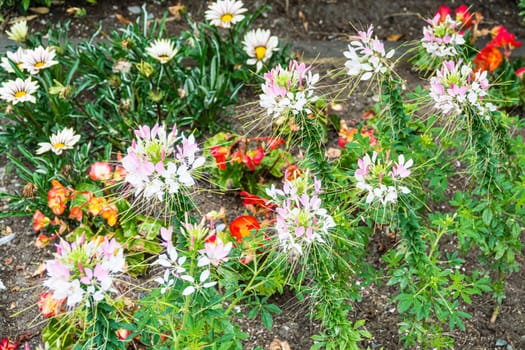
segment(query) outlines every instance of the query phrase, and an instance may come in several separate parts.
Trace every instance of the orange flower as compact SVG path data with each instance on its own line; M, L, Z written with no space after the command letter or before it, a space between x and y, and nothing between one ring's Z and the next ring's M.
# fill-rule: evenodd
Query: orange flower
M252 216L239 216L230 223L230 234L238 243L242 242L243 238L248 237L251 235L252 230L256 229L256 233L260 229L260 225L256 218Z
M69 199L69 190L56 180L52 180L52 188L48 192L48 207L52 210L55 215L62 215L66 207L66 204Z
M112 227L116 224L118 217L118 211L115 205L111 204L106 206L102 209L102 217L107 221L108 225Z
M100 197L93 197L89 199L88 208L88 213L91 215L96 216L100 214L106 205L106 201L104 198Z
M79 206L75 206L71 208L70 211L68 218L77 220L78 222L82 221L83 214L82 210Z
M480 51L474 59L473 62L477 70L486 70L491 72L495 70L501 63L503 59L503 57L500 51L497 47L487 45L484 49Z
M39 210L38 210L34 213L33 218L33 231L38 232L50 224L51 220L47 217Z
M217 166L220 170L226 170L226 158L228 155L230 151L228 147L220 146L214 146L210 148L210 151L213 157L215 158Z
M50 237L44 234L39 234L35 242L35 246L38 248L42 248L46 247L49 243L57 237L58 236L54 235Z
M303 173L303 172L297 165L291 164L293 165L289 165L285 170L284 177L285 180L292 181L300 177Z
M124 180L127 174L126 169L120 166L116 166L114 171L113 174L113 180L116 181L120 181Z
M54 296L53 292L45 292L41 293L37 301L37 304L39 308L40 313L46 318L52 317L58 315L63 310L63 306L66 299L56 300Z
M503 26L499 25L492 28L491 33L493 35L493 39L487 44L487 47L492 46L500 48L503 48L506 57L509 57L511 53L511 50L522 46L523 42L516 41L516 36L512 33L507 31L507 29Z

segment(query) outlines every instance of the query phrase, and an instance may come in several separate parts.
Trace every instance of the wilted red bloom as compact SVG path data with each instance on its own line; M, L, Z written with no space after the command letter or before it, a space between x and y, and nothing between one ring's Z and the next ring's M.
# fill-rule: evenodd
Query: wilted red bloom
M473 22L473 18L471 14L469 13L468 8L466 5L462 4L455 10L456 18L457 21L461 21L463 25L463 28L467 29L471 27Z
M296 179L302 175L303 173L303 171L296 165L289 165L285 170L284 176L285 180L290 181L292 181Z
M246 153L243 157L242 160L245 165L252 171L256 171L256 166L260 165L261 162L265 155L264 153L264 149L262 147L259 147L255 150L251 150L247 152Z
M516 75L517 75L519 79L523 79L525 72L525 67L521 67L516 70Z
M117 337L121 340L126 340L130 335L132 333L131 330L125 329L118 329L116 332Z
M40 210L36 210L36 211L33 216L33 231L38 232L50 224L51 220L43 214Z
M230 151L228 147L220 146L214 146L210 148L210 151L213 157L215 158L217 166L220 170L226 170L226 158L228 155Z
M496 47L488 45L478 53L474 59L473 62L477 70L486 70L491 72L495 70L502 62L503 58L501 51Z
M267 145L270 150L274 150L278 148L280 146L285 144L285 140L279 137L269 137L267 143L268 143Z
M273 203L269 200L249 193L245 191L241 191L240 194L243 199L242 204L246 206L249 205L253 205L261 208L267 211L271 211L277 207L277 205Z
M65 210L69 195L69 190L56 180L52 180L52 188L48 192L48 207L52 210L55 215L59 215L63 214L64 210Z
M451 10L448 6L444 5L441 5L435 15L438 15L438 13L440 17L439 18L438 23L441 23L445 21L446 16L451 15Z
M40 313L46 318L52 317L57 315L63 310L63 306L66 299L65 298L61 300L57 300L53 298L54 296L53 292L42 292L37 300L37 304L39 308Z
M18 346L18 343L13 342L7 338L2 338L0 341L0 350L16 350Z
M96 162L91 165L89 172L89 177L93 180L97 180L106 181L112 178L112 169L108 162Z
M54 235L50 237L44 234L39 234L35 242L35 246L38 248L43 248L49 244L52 240L56 238L56 235Z
M341 122L341 127L339 133L338 144L341 148L345 148L346 144L353 141L354 135L358 132L357 128L348 128L345 123Z
M233 220L230 224L230 233L233 238L235 238L238 243L241 243L243 238L250 236L252 230L256 229L256 233L260 229L260 225L258 221L255 217L251 216L240 216Z
M368 129L365 127L363 127L361 131L361 136L364 137L368 137L369 139L369 145L372 146L376 146L377 144L377 139L374 135L374 130L372 129Z

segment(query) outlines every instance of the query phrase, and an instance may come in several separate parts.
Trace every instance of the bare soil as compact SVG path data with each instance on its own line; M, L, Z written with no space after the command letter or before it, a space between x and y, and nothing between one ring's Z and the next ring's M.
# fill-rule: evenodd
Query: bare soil
M423 19L431 17L439 5L445 4L455 9L462 2L426 0L379 0L373 1L349 0L256 0L251 3L246 1L249 8L268 4L272 6L255 24L260 27L268 28L282 40L294 44L301 42L302 47L308 46L308 41L313 43L346 42L354 32L353 27L360 29L374 23L376 35L385 40L392 34L400 34L402 41L416 39L422 35ZM16 236L13 241L0 247L0 278L8 289L0 293L0 337L9 337L14 340L29 340L32 347L39 342L39 329L43 321L38 314L36 300L39 293L40 278L31 276L40 262L51 257L50 251L35 248L30 217L0 219L0 229L2 233L15 232ZM496 323L489 322L495 303L490 294L474 298L473 303L465 309L473 318L466 322L467 332L453 332L457 349L483 350L488 349L525 349L525 261L520 255L521 271L509 277L503 307ZM40 16L32 22L32 30L39 31L60 21L70 20L71 33L80 38L89 36L100 22L105 31L123 26L117 19L117 14L133 21L140 15L134 13L137 6L141 7L144 2L138 1L101 0L94 7L83 1L66 1L64 5L53 6L49 14ZM283 314L276 316L273 330L267 331L258 320L243 321L243 328L250 333L250 339L246 343L245 349L261 346L266 349L274 337L288 342L292 349L307 349L313 344L309 337L319 331L319 326L310 320L307 306L298 302L290 292L275 298L275 302L281 306ZM397 320L395 306L389 302L393 292L383 283L369 286L362 290L363 300L354 305L353 319L366 319L366 327L375 338L362 344L363 348L394 350L402 348L396 326ZM482 13L487 26L502 24L517 35L518 40L525 40L525 28L518 14L517 0L479 0L463 2L474 10ZM1 159L0 164L0 192L19 193L23 186L6 165L6 159ZM176 5L177 1L147 1L146 9L156 18L160 18L168 6ZM204 1L181 0L195 19L203 19L206 5ZM241 203L235 196L226 195L226 197L202 199L211 206L231 202ZM381 253L376 242L370 247L370 260L378 268L382 266ZM369 107L366 102L349 101L353 114L356 118ZM69 7L85 7L88 15L80 18L73 17L66 12ZM417 85L421 81L408 69L404 69L405 78L410 85ZM183 22L172 21L170 29L176 31L183 28ZM5 202L0 204L3 210L7 209Z

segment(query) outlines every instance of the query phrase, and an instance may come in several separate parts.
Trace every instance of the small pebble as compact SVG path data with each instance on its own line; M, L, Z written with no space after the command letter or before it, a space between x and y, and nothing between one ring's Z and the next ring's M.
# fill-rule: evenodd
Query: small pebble
M129 6L128 9L129 12L133 14L140 14L142 11L140 7L138 6Z

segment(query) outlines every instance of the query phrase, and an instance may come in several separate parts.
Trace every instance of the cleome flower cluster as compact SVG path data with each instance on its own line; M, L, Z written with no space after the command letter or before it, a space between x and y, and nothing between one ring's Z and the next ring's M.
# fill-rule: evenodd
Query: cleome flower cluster
M270 71L264 74L265 83L261 85L262 91L260 95L260 106L266 109L268 115L271 115L276 125L282 125L292 115L297 115L301 113L312 114L311 106L319 97L314 95L315 85L319 80L319 74L312 74L311 67L299 62L292 60L287 69L279 65Z
M128 149L128 153L121 161L126 173L125 181L133 187L135 195L147 198L155 197L162 201L166 193L170 195L176 194L186 188L192 187L195 183L194 176L196 170L204 164L205 158L197 155L199 148L193 135L187 136L178 133L175 125L169 133L163 126L157 124L152 128L145 125L134 131L136 138Z
M451 113L455 115L472 112L478 114L488 120L490 112L496 109L494 105L484 100L490 86L487 77L487 71L476 71L475 73L470 65L459 60L458 62L450 61L445 61L442 66L430 80L430 96L435 103L434 107L444 114Z
M412 159L406 161L404 155L399 155L397 162L390 161L390 152L386 152L386 160L382 163L378 157L378 153L374 151L371 158L367 153L363 158L358 160L358 167L354 174L357 183L355 187L362 192L367 192L366 203L369 204L377 202L383 205L397 203L399 193L407 194L411 192L407 187L401 184L403 180L408 177L412 171L408 169L414 164Z
M472 22L471 17L465 15L464 9L460 9L456 10L456 17L454 20L450 14L450 8L447 12L445 8L440 9L432 19L428 19L425 21L429 24L423 28L423 37L421 40L422 47L433 57L441 57L439 58L454 57L458 55L458 47L465 44L465 39L461 30L467 26L467 24Z
M303 255L310 247L313 243L325 243L329 230L336 226L332 216L328 214L327 210L321 207L322 201L319 197L321 190L321 182L314 177L313 180L313 186L308 182L307 173L293 180L285 182L282 189L278 189L273 185L265 190L267 194L271 199L274 205L276 205L275 211L276 217L275 229L277 233L280 244L284 251L290 252L292 256Z
M359 76L361 80L370 80L374 74L383 74L387 72L388 67L386 61L394 56L395 50L392 49L386 52L382 41L376 38L372 38L373 31L373 27L371 24L367 31L359 31L357 36L348 46L348 51L342 52L348 60L346 61L345 65L348 75L353 76Z
M88 241L83 234L74 243L69 243L63 240L57 246L57 251L53 260L47 260L46 269L48 277L44 282L44 286L50 290L53 299L65 303L68 307L73 308L84 301L88 303L104 300L105 294L112 291L113 279L115 275L124 271L126 265L121 245L114 239L100 236Z

